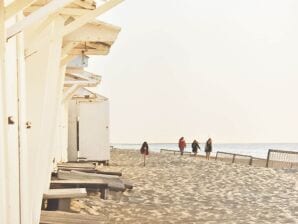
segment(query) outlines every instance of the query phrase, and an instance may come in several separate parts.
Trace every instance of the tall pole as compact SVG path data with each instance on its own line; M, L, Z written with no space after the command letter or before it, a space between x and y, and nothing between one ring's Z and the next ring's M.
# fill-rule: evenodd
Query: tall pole
M26 83L24 49L24 36L23 31L17 35L16 39L17 55L17 86L18 108L18 138L19 146L18 144L19 156L19 186L20 208L20 223L28 223L32 220L30 215L31 205L29 197L29 181L28 177L29 173L28 171L29 167L28 162L27 136L26 117ZM21 21L23 18L22 12L17 15L17 21Z

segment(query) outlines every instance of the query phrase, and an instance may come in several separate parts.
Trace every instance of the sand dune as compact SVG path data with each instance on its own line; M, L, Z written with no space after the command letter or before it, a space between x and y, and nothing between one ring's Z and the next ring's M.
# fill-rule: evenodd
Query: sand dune
M143 167L143 161L141 156L137 151L121 150L113 150L110 167L100 168L105 170L122 171L125 178L131 180L135 186L133 190L110 196L110 200L103 201L97 196L92 196L85 199L73 200L72 209L82 213L95 214L105 218L106 223L298 223L298 201L297 172L288 172L259 167L255 167L237 164L227 164L222 162L208 161L198 158L168 154L151 153L146 162L146 167Z

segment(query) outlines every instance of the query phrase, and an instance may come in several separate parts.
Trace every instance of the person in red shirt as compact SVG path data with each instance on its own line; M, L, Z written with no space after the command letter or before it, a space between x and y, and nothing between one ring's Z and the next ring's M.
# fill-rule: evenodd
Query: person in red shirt
M181 137L179 140L179 142L178 144L180 151L182 157L184 150L186 146L186 141L185 143L184 137Z

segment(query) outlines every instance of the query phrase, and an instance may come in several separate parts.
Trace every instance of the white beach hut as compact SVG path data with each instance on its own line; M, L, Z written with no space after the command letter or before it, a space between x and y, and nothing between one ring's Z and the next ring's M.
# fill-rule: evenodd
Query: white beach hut
M68 161L77 161L79 157L83 158L86 160L93 161L108 162L110 159L109 127L109 103L108 99L85 88L82 88L75 94L69 104L69 121L68 144Z
M43 194L49 187L53 161L57 146L57 129L59 122L59 111L66 110L62 103L78 86L73 85L71 91L63 92L66 64L75 57L84 51L86 55L101 54L107 54L112 43L120 30L113 32L115 29L101 22L92 23L96 17L109 10L123 0L117 0L97 1L87 0L0 0L0 127L0 224L39 224L41 205ZM87 36L97 38L95 41ZM77 32L80 28L83 32Z

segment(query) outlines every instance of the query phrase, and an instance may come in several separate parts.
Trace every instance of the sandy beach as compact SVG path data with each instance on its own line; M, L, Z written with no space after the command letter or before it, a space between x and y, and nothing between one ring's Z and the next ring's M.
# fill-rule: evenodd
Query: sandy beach
M298 196L297 171L276 170L260 167L255 167L238 164L229 164L217 161L207 161L201 158L186 155L182 156L165 153L151 153L146 161L146 167L143 167L143 159L138 151L112 149L110 167L100 167L101 170L110 171L121 171L124 178L131 181L134 185L134 189L123 193L111 194L109 200L102 200L96 195L81 199L72 200L72 210L85 214L96 214L107 223L298 223Z

